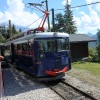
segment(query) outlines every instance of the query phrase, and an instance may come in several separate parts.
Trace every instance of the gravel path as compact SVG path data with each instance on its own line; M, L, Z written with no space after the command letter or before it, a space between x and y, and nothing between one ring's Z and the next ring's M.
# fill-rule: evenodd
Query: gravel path
M33 78L29 76L28 75L21 71L16 70L13 68L6 68L3 70L4 84L4 100L62 100L62 98L61 98L55 93L50 89L41 83L37 82L31 79Z

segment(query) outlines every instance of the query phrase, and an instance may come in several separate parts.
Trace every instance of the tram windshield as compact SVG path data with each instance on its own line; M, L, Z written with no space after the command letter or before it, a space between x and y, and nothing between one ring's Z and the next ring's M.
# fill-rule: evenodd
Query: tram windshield
M69 38L60 38L52 39L54 38L51 38L47 39L38 39L39 48L41 52L54 52L59 51L57 52L67 50L69 49Z

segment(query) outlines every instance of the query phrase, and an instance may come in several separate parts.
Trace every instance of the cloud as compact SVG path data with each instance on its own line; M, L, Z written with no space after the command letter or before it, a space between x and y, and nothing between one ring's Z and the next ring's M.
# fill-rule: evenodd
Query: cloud
M97 13L96 11L92 11L91 10L90 15L88 15L84 12L80 12L81 16L79 17L75 17L75 19L78 29L78 31L81 31L86 33L91 32L91 33L96 34L95 32L96 32L99 27L100 30L100 18Z
M76 15L74 19L75 19L78 30L78 32L86 33L90 32L94 34L96 34L98 27L100 30L100 15L99 11L100 13L99 9L100 5L98 4L93 5L87 6L87 8L89 11L89 13L83 11L79 12L80 16L78 16ZM95 2L99 2L100 0L86 0L86 2L87 4Z
M0 23L7 23L9 19L10 21L11 19L12 23L13 23L17 26L24 27L28 26L30 24L35 21L40 17L34 13L35 12L31 13L27 11L25 11L25 6L23 2L23 0L7 0L7 10L3 12L0 12ZM41 21L40 19L39 21L31 25L30 28L34 28L38 27ZM47 25L46 23L45 28Z
M75 17L74 15L73 19L74 17L74 21L76 21L76 24L78 28L81 24L81 21L79 17Z
M66 5L67 1L67 0L63 0L62 4L65 5ZM68 2L70 5L71 1L71 0L68 0Z
M75 13L74 20L76 21L76 25L78 30L78 34L79 32L83 33L87 33L90 32L94 34L96 34L98 27L100 30L100 3L96 3L98 4L88 5L87 8L89 12L80 11L80 8L77 8L77 13L78 11L77 16ZM100 0L85 0L86 2L86 4L95 3L96 2L100 2ZM66 5L67 0L63 0L62 4L65 5ZM72 0L69 0L69 4L70 4Z
M91 3L95 3L97 4L94 4L90 6L88 6L89 10L93 9L99 12L100 14L100 0L86 0L87 5L88 4ZM97 3L95 2L99 2Z

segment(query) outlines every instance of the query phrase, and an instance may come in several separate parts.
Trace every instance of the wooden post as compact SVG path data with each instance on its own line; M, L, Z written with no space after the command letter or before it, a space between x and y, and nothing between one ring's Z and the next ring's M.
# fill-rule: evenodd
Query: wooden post
M11 24L11 20L9 20L9 29L10 39L12 36L12 29Z

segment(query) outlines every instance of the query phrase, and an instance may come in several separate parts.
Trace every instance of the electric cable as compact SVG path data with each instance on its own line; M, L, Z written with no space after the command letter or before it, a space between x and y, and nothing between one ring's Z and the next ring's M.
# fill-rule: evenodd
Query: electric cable
M30 24L29 25L22 29L22 31L29 27L30 26L37 21L41 19L44 15L42 16Z
M69 7L72 8L77 8L85 6L92 5L100 3L100 2L93 2L95 3L86 4L73 7ZM64 10L65 10L65 8L61 9L56 9L53 11Z

